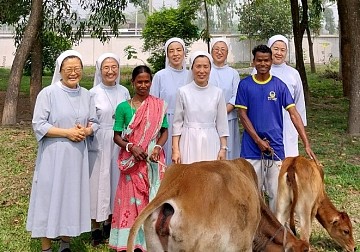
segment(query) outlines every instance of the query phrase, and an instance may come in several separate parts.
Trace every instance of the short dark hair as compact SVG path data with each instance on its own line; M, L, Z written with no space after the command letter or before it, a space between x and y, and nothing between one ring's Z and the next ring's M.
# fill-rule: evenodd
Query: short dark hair
M132 81L134 81L139 74L144 73L144 72L149 74L150 75L150 79L152 82L152 75L151 71L149 67L145 65L140 65L138 66L137 66L133 69L132 74Z
M196 59L199 58L204 58L208 59L210 66L211 69L211 62L209 58L207 57L209 56L203 55L198 55L193 61L191 67L191 69L193 69L193 65L194 65Z
M265 53L269 53L270 55L271 56L272 56L272 52L270 48L266 45L259 45L255 46L253 50L252 49L252 53L255 60L255 56L257 52Z

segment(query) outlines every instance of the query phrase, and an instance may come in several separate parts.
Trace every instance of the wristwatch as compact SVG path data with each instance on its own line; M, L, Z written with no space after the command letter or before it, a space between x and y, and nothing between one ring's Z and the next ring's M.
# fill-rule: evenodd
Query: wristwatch
M221 146L220 150L221 149L222 149L226 151L228 151L229 148L226 146Z

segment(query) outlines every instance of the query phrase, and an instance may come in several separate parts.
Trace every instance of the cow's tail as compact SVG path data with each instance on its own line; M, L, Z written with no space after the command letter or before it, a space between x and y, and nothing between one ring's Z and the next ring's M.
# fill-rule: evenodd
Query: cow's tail
M298 188L296 178L296 166L295 164L296 158L293 158L293 159L287 170L287 184L293 191L293 197L290 210L290 227L295 236L296 235L295 222L294 216L295 210L296 205L298 200Z
M144 222L154 211L156 209L162 206L168 200L177 194L178 190L178 186L171 186L168 190L164 190L162 193L158 193L155 198L151 201L149 203L142 211L137 217L134 223L129 232L129 235L127 243L127 251L134 251L134 242L136 235L138 232L141 226ZM173 183L178 184L180 179L178 178L173 181Z

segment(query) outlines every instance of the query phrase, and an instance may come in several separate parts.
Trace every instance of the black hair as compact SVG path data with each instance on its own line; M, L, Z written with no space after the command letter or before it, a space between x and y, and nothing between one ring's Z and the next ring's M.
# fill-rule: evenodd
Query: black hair
M258 52L265 53L269 53L270 55L271 56L272 56L272 52L270 48L266 45L259 45L255 46L253 50L252 49L252 53L255 60L256 53Z
M60 68L60 72L63 66L63 62L68 59L76 58L80 60L81 68L83 68L83 64L81 59L79 57L74 55L70 55L70 56L65 57L62 62Z
M132 74L132 81L134 81L137 76L142 73L144 73L144 72L149 74L150 75L150 79L152 82L152 75L151 71L149 67L145 65L140 65L138 66L137 66L133 69Z
M194 65L196 59L199 58L204 58L208 59L210 66L211 69L211 60L207 57L209 56L203 55L198 55L193 61L191 67L191 69L193 69L193 65Z
M170 43L169 44L166 49L166 53L170 52L169 51L169 49L170 45L174 43L175 42L179 43L181 45L181 49L182 48L184 53L185 53L185 49L183 45L178 41L173 41Z

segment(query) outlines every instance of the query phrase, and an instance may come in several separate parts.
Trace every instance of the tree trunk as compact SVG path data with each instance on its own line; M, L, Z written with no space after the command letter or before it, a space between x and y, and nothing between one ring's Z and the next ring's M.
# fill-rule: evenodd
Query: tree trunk
M310 65L311 67L311 73L316 73L315 63L314 59L313 44L311 36L310 28L307 26L306 28L308 44L309 48Z
M344 97L350 97L350 79L349 81L351 70L351 66L352 52L350 48L350 40L353 32L349 28L352 22L348 17L348 10L345 4L340 1L338 1L337 7L338 5L339 21L340 47L340 65L339 70L342 81L343 89L343 93Z
M21 42L16 51L9 78L7 91L4 104L3 114L2 121L2 125L12 125L16 123L17 107L19 92L24 65L40 27L42 14L42 0L32 0L31 9L31 13L29 17L28 23L25 28L23 37Z
M207 5L207 0L204 0L204 4L206 19L206 26L205 31L206 41L208 49L208 53L210 53L210 34L209 15Z
M360 51L359 47L360 43L360 0L344 0L342 4L347 3L346 5L348 13L347 15L349 27L346 27L351 31L350 42L350 49L352 53L351 62L351 72L344 73L344 75L348 75L350 83L350 104L348 122L348 131L351 136L360 136L360 85L359 81L360 77Z
M42 50L41 37L37 36L36 40L34 42L31 53L31 69L30 90L30 97L31 113L33 113L34 108L36 100L36 98L42 87Z
M292 21L293 25L294 42L295 46L296 63L296 67L299 72L303 85L305 100L307 104L310 100L309 90L306 73L303 56L302 42L303 36L305 30L303 20L300 24L299 6L297 0L290 0L291 4ZM306 12L307 14L307 9Z

